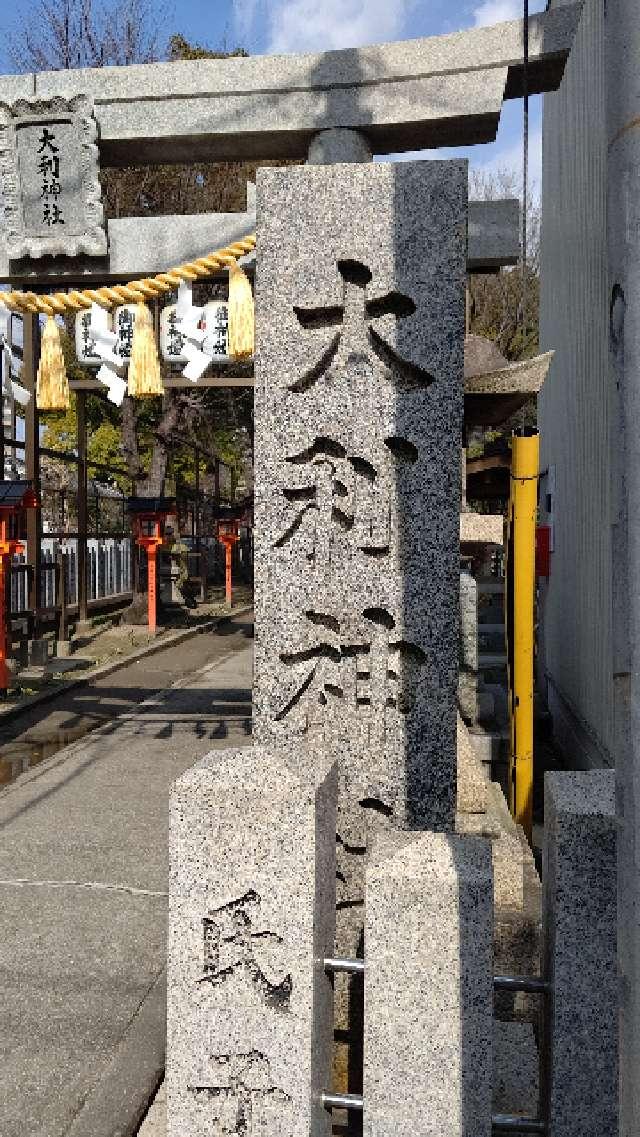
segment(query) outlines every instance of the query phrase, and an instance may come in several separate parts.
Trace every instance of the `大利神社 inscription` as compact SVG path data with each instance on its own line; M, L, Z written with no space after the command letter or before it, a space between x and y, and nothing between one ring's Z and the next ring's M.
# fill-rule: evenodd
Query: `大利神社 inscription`
M4 237L9 257L14 260L47 256L104 256L107 252L107 241L100 190L96 124L90 101L82 94L69 99L59 96L48 100L22 99L11 105L0 103L0 178L4 208Z
M452 824L455 798L455 697L458 657L459 486L466 243L466 166L458 161L261 170L258 175L258 224L256 396L256 737L262 742L298 739L339 757L341 778L340 835L351 829L345 817L364 801L375 800L399 822L447 828Z

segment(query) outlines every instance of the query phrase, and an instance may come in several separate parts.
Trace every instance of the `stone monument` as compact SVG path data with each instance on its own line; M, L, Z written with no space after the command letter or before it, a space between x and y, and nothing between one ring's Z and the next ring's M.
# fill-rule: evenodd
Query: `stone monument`
M384 812L400 825L449 830L453 825L456 780L455 751L458 642L459 495L466 248L467 176L465 161L262 169L257 180L259 256L256 287L257 307L270 313L259 323L256 362L256 618L255 735L262 744L298 739L341 757L340 835L351 846L362 846L366 813Z
M168 1051L167 1078L169 1137L208 1137L237 1134L291 1137L329 1137L331 1116L322 1107L321 1094L328 1084L332 1022L332 989L321 961L332 952L334 932L336 768L330 763L305 764L299 751L276 755L257 748L209 755L178 780L172 796L168 992Z
M450 1083L462 1102L446 1132L462 1137L470 1112L478 1113L476 1133L490 1135L491 854L483 839L452 836L456 802L456 694L458 673L460 440L463 396L464 282L467 256L467 170L465 161L264 168L257 173L255 748L221 760L211 755L176 783L172 805L168 1068L170 1136L329 1133L332 1109L362 1110L363 1073L376 1086L376 1069L393 1068L393 1031L381 1029L384 1007L396 999L406 936L416 945L414 991L420 998L433 982L417 924L394 928L394 891L410 904L418 883L425 887L419 911L441 915L433 943L457 930L450 943L461 967L443 980L436 1002L422 1010L425 1024L432 1015L464 1021L464 1055L450 1066ZM419 1085L400 1062L407 1120L435 1093L441 1074L431 1031L423 1031L414 1051L424 1077ZM372 1091L367 1133L392 1122L387 1092ZM362 967L372 967L371 1014L363 1032ZM363 954L367 918L374 956L352 974L351 960ZM367 857L374 849L405 849L382 858L366 877ZM322 969L339 957L332 987ZM442 1111L432 1116L430 1133L440 1126ZM385 938L395 946L383 961Z

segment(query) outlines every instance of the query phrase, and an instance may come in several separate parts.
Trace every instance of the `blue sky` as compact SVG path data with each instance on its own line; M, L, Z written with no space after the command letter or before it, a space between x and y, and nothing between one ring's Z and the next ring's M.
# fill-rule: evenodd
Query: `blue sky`
M167 0L157 0L158 9L168 13L168 19L162 19L168 30L181 32L188 38L216 48L231 48L241 45L252 53L320 51L422 36L435 35L520 17L522 9L522 0ZM497 142L487 146L437 151L439 156L466 155L474 167L491 171L501 167L520 173L522 166L522 105L520 101L510 101L504 105ZM6 41L37 8L37 0L16 0L10 11L6 2L0 15L0 66L4 72L12 70ZM530 173L533 181L539 184L541 161L541 98L531 99L530 116ZM546 0L530 0L530 12L543 10Z

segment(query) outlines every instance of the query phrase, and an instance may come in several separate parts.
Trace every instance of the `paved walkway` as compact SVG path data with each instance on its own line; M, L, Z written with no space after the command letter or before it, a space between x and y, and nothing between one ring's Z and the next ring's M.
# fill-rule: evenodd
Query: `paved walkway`
M162 690L179 678L226 654L229 649L227 640L236 634L234 622L224 621L213 636L205 633L166 646L130 662L122 661L115 672L104 675L88 676L83 684L71 686L61 685L57 692L52 690L46 702L27 703L20 711L0 715L0 781L11 779L2 776L9 764L13 777L101 725L134 708L144 699Z
M164 1061L164 983L167 874L167 811L169 787L176 777L209 750L246 744L251 725L251 625L242 616L220 632L196 637L163 659L163 652L106 679L101 693L87 688L67 696L74 701L67 713L102 715L105 707L126 712L32 769L0 793L0 1045L3 1071L0 1087L0 1134L5 1137L118 1137L132 1133L161 1075ZM182 679L172 689L158 694L179 669ZM200 657L209 639L208 662Z

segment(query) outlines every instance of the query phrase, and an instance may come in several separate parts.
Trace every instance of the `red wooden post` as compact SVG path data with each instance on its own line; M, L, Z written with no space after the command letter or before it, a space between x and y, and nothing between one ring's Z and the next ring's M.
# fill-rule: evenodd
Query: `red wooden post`
M154 544L147 545L148 577L148 625L150 633L155 634L157 623L157 592L156 588L157 576L156 571L157 565L156 556L158 547Z
M6 591L5 584L9 558L9 554L3 550L8 549L8 535L7 530L8 518L4 510L0 519L0 570L0 690L6 693L9 685L9 674L7 664L7 645L8 641L7 626L10 615L6 607Z
M0 690L7 692L9 685L9 676L7 660L10 639L9 635L11 614L10 609L10 590L7 586L10 576L12 554L24 552L24 546L16 536L11 535L11 517L17 518L24 510L34 510L40 506L30 481L19 480L8 482L0 479ZM20 532L16 520L16 533Z
M225 594L226 602L231 608L232 604L232 550L233 546L231 541L227 540L225 543Z

